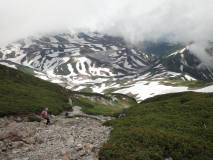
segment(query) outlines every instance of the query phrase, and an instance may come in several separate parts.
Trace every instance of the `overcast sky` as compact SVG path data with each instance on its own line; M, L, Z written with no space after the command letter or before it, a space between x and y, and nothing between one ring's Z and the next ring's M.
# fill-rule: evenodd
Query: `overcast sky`
M177 42L187 42L194 41L202 46L208 41L213 41L213 0L0 0L0 45L4 45L12 41L32 35L40 33L61 32L66 30L75 31L97 31L113 35L122 36L128 41L134 43L144 40L157 40L162 38L166 38L170 41Z

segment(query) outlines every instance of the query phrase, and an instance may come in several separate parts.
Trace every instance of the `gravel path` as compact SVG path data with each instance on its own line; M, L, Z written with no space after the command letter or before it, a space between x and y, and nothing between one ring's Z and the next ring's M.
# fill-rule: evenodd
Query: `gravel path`
M73 112L69 113L69 116L73 116L73 118L65 118L64 114L51 118L52 125L46 127L45 122L43 121L39 123L37 122L17 122L6 119L0 120L6 124L0 130L0 148L3 148L0 152L0 159L3 160L69 160L98 160L98 152L100 148L107 140L109 136L111 129L110 127L103 126L102 123L106 121L111 119L111 117L93 116L87 115L81 112L81 108L77 106L73 108ZM78 115L79 117L74 117Z

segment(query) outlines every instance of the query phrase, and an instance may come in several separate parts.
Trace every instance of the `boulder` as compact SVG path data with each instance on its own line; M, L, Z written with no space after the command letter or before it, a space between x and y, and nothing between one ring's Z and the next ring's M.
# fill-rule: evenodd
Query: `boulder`
M1 149L4 145L4 142L2 141L0 141L0 147Z
M64 148L60 150L60 154L61 156L65 156L67 154L68 150L65 148Z
M70 160L70 158L66 156L64 156L63 160Z
M37 137L34 137L35 142L39 144L41 144L45 142L44 138L43 138L39 136L35 136Z
M6 127L9 123L7 119L3 118L1 118L0 121L0 128Z
M32 137L24 139L24 142L31 145L31 144L35 144L36 142L34 138Z
M85 149L91 151L93 150L93 145L89 143L83 143Z
M21 122L23 120L19 117L18 117L14 120L17 122Z
M2 152L6 152L7 151L7 147L5 143L1 141L0 142L0 147Z
M66 144L69 146L72 146L74 144L75 140L74 136L70 136L67 140Z
M28 131L29 136L31 137L35 135L36 134L36 130L31 129L31 130Z
M16 154L21 152L21 149L15 149L11 151L13 152L11 153Z
M83 145L82 144L78 144L77 147L74 148L78 151L79 151L83 149Z
M12 160L29 160L29 158L28 157L24 157L22 158L16 158Z

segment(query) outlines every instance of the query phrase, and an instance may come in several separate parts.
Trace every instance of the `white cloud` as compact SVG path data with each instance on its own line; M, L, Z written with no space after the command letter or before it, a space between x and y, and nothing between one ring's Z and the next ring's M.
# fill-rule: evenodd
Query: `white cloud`
M127 40L133 43L144 40L156 40L166 36L170 41L181 42L187 42L194 41L195 43L204 44L209 41L213 41L213 15L212 17L213 4L213 0L142 0L0 0L0 46L14 40L34 34L59 31L63 31L68 29L73 31L78 30L83 30L98 31L113 35L123 36Z

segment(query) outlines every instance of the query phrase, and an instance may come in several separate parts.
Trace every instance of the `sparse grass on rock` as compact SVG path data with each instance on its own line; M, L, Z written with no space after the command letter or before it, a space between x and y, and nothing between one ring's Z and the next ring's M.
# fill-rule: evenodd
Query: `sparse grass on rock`
M73 92L73 94L76 95L72 97L73 102L73 106L80 106L82 109L82 111L88 114L95 115L113 116L117 116L124 108L132 106L132 105L137 103L134 98L132 98L128 96L120 94L117 94L103 95L95 93L94 93L75 92ZM113 99L112 97L114 97L114 101Z

